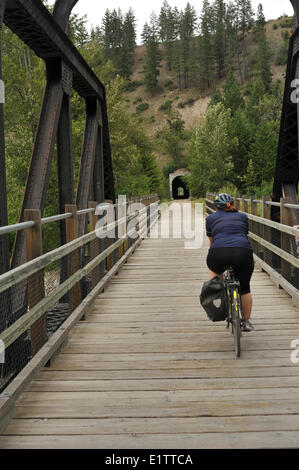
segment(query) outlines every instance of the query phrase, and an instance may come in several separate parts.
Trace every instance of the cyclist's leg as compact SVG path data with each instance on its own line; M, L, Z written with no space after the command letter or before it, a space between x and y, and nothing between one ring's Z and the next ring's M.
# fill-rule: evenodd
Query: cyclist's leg
M220 277L221 280L223 280L223 274L226 268L223 262L223 256L221 256L221 250L217 248L213 248L209 250L207 258L207 265L209 269L210 273L210 279L214 278L216 276Z
M251 293L247 293L245 294L241 294L242 312L244 320L249 320L251 316L252 310L252 297Z
M245 320L249 320L252 310L252 298L250 286L250 282L254 268L253 255L250 250L242 249L235 249L234 254L235 255L234 266L236 271L236 275L240 283L240 288L242 307L242 313Z

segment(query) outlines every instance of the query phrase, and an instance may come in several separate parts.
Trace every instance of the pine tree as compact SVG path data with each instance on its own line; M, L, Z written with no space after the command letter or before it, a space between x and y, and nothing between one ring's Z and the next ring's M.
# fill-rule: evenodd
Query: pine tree
M144 25L143 30L141 34L142 42L143 45L146 45L151 34L151 30L149 24L146 22Z
M183 13L181 11L180 26L180 38L182 45L182 65L183 67L184 85L186 89L188 86L188 77L191 66L191 45L196 23L197 17L196 13L193 7L188 2L185 9Z
M147 38L146 45L145 61L143 69L144 78L145 84L147 91L153 95L157 92L158 84L158 77L160 73L159 69L161 61L161 53L159 47L158 36L159 38L158 21L157 16L152 12L151 19L151 23L148 32L149 34Z
M173 53L174 45L176 38L175 17L174 13L172 9L166 0L165 0L161 9L159 19L159 34L161 41L164 45L164 51L169 71L171 71L173 63Z
M251 0L235 0L237 11L237 19L238 29L241 35L240 47L239 54L242 58L242 70L240 69L240 74L241 78L249 79L250 77L248 59L248 48L247 44L246 35L252 27L254 23L254 14Z
M272 77L270 61L270 49L268 41L266 35L266 23L264 15L263 10L262 4L259 4L258 9L256 25L255 30L255 40L257 44L257 48L255 56L258 75L261 79L265 87L266 91L270 91Z
M120 71L123 76L127 78L131 76L134 63L134 57L136 42L136 22L135 15L131 7L125 15L122 30L122 45L121 58Z
M228 68L226 81L223 88L223 100L225 107L230 108L232 117L236 112L239 108L244 106L244 101L241 92L240 87L235 78L232 66Z
M214 57L212 39L212 9L209 0L204 0L203 5L201 19L201 36L199 41L200 59L200 75L202 86L203 88L210 87L213 78L214 64Z
M215 51L217 67L217 73L219 78L222 78L224 73L225 57L225 22L226 8L224 0L215 0L213 7L215 18L215 22L214 26L215 32Z
M111 12L107 9L102 22L103 46L103 57L105 61L111 60L118 72L121 72L121 52L122 48L123 28L123 17L122 13L119 8L117 12L115 9Z

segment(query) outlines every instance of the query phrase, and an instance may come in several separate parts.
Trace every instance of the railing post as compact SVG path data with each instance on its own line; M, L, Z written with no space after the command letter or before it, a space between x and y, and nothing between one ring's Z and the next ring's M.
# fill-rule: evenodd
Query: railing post
M65 213L72 213L72 217L67 219L66 220L66 238L68 243L78 238L78 225L77 206L72 204L72 205L67 204L65 207ZM81 293L80 282L72 288L70 298L70 304L71 312L75 310L79 306L81 302ZM79 270L79 250L75 250L74 252L69 255L68 262L68 274L69 276L73 274Z
M250 198L251 204L250 211L251 215L257 216L257 203L253 201L256 199L256 196L251 196ZM250 227L251 225L251 230L254 234L258 235L258 226L257 222L251 221ZM256 241L252 241L252 246L254 251L257 255L259 254L258 251L259 246L257 242Z
M90 232L91 232L95 231L97 222L98 221L98 217L96 214L96 210L98 203L95 201L89 201L88 206L88 208L92 208L95 211L89 214L89 226ZM100 251L99 241L97 238L91 242L90 247L90 256L91 260L95 258L98 255ZM101 275L100 274L100 266L97 266L93 271L91 274L92 282L92 288L94 288L100 280Z
M284 204L292 202L290 197L285 197L280 199L280 220L282 224L291 226L291 216L290 209L286 208ZM291 264L286 261L282 259L281 262L281 272L282 276L290 282L291 280ZM290 237L288 234L281 232L281 248L290 254L291 243L290 245Z
M113 265L113 254L108 255L106 261L106 267L108 273L111 269ZM113 223L114 222L114 218L111 210L108 210L107 213L107 225L109 225ZM112 231L108 233L107 232L106 243L106 248L110 247L110 245L114 242L114 238L112 241L111 235ZM105 200L104 202L107 204L112 205L114 201L110 200ZM117 228L113 229L116 230L116 229ZM113 210L114 212L114 207Z
M42 242L41 219L41 214L40 210L30 210L26 209L24 212L24 221L35 221L35 226L26 229L26 243L27 261L30 261L42 255ZM40 271L28 277L28 305L30 309L41 301L45 297L44 278L44 271ZM31 343L31 349L32 357L36 354L47 341L47 332L46 315L44 315L32 325L30 329Z
M248 196L247 195L243 195L242 198L242 208L243 212L247 213L248 215L248 201L244 200L248 198Z
M235 197L235 202L234 204L237 210L240 210L240 204L239 197L241 196L237 195Z
M271 206L265 203L271 200L269 196L265 196L261 199L263 200L263 212L262 216L266 219L271 220ZM270 243L271 243L271 228L268 226L264 226L263 231L263 238ZM268 265L272 267L272 253L268 250L264 248L264 260Z
M128 250L129 248L129 240L127 237L123 245L124 249L125 254ZM129 202L127 199L126 204L126 217L128 213ZM128 227L128 223L126 220L125 227L126 233L127 235ZM126 261L127 263L127 260Z

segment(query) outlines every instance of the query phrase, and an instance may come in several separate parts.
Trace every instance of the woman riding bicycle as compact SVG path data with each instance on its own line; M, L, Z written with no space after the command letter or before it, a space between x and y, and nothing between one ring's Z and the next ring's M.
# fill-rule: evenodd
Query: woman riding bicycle
M206 232L210 242L210 247L207 258L207 264L210 270L210 277L221 276L227 268L232 267L234 268L236 276L240 283L240 288L242 307L242 311L244 320L242 329L245 331L250 331L254 328L249 320L251 315L252 307L252 297L250 291L250 281L254 269L253 250L247 237L248 231L248 220L247 215L239 212L234 206L234 201L233 197L226 193L222 193L215 197L214 204L216 208L216 212L206 218Z

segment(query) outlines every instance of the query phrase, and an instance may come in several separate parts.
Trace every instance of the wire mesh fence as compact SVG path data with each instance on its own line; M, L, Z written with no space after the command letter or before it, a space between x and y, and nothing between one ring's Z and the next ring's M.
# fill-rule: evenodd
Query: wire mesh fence
M63 230L68 243L44 255L28 260L26 264L0 276L0 336L3 340L5 345L5 360L0 366L0 394L69 317L89 294L112 269L115 265L136 242L136 238L128 236L127 230L129 221L137 230L145 230L149 227L150 219L150 204L158 198L156 196L146 200L146 205L139 214L135 213L118 220L118 208L114 205L105 225L106 230L101 229L97 231L96 221L100 218L95 216L95 211L89 214L89 220L86 224L85 235L78 238L73 237L77 230L70 230L76 226L76 211L63 221L53 220L58 224L65 224ZM47 228L41 223L39 227L41 231ZM26 230L32 230L34 226L28 226ZM40 240L44 239L41 232ZM29 253L33 251L29 246ZM69 226L74 223L74 227Z

